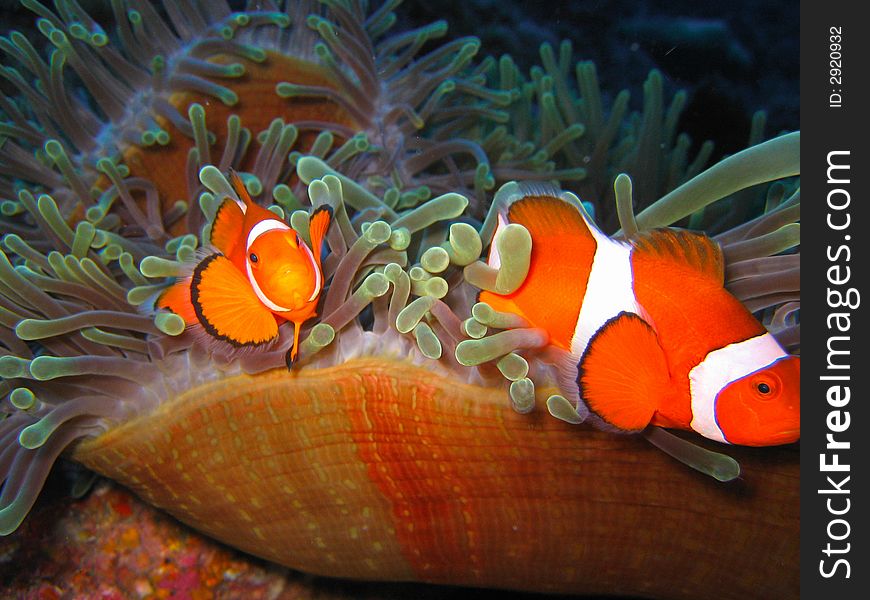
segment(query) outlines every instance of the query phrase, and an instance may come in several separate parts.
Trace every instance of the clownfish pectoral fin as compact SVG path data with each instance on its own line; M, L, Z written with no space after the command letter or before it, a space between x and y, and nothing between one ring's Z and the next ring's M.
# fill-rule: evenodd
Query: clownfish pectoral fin
M668 228L661 228L638 234L631 240L636 254L655 259L689 267L711 278L720 285L724 285L724 275L725 265L723 253L718 243L701 233L691 231Z
M225 198L216 211L212 224L210 236L210 243L227 256L231 255L234 247L242 238L244 214L236 201L230 198Z
M591 339L579 366L578 382L580 395L589 409L609 425L623 431L640 431L649 425L660 402L668 394L669 372L664 353L652 328L636 314L622 312L602 326Z
M331 206L327 205L323 205L314 210L309 219L309 236L311 243L311 249L318 268L321 268L321 261L322 247L324 239L332 220L333 214L333 210Z
M198 321L194 307L191 301L190 284L190 278L185 278L178 281L160 293L155 302L156 307L162 309L167 309L180 316L189 325L197 323Z
M303 322L299 321L293 321L294 329L294 335L292 347L287 352L285 356L285 362L288 370L292 368L293 363L295 362L298 355L300 331Z
M263 344L274 340L278 335L278 324L272 312L261 303L255 294L248 280L226 256L216 253L210 255L197 265L192 276L190 296L198 321L210 335L237 347Z

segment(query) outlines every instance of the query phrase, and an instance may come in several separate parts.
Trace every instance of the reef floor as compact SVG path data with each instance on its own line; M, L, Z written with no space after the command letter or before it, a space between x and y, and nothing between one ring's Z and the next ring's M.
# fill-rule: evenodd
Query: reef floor
M101 478L84 498L71 502L60 493L46 493L17 532L0 539L0 597L27 600L94 599L105 600L156 599L189 600L267 600L321 600L468 599L481 597L482 590L404 583L362 582L314 577L257 559L202 536L164 513L144 503L124 488ZM498 597L504 600L532 600L550 597L545 595L497 591Z

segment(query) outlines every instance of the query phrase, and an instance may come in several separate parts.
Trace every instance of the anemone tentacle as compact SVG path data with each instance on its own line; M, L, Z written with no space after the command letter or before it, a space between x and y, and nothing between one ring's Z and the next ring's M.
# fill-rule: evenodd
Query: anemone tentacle
M364 1L265 2L256 10L233 13L226 2L165 2L166 21L152 2L112 0L115 29L109 35L73 0L57 0L53 11L36 2L27 2L52 50L45 56L19 32L0 39L5 62L0 74L17 94L0 98L0 379L0 533L10 533L25 519L53 463L118 426L153 413L195 389L235 378L286 376L285 353L293 342L293 325L284 323L274 344L239 350L222 345L175 314L153 309L154 297L192 269L210 245L212 221L224 197L239 198L223 174L236 169L253 199L287 221L308 242L310 209L327 205L334 211L323 260L324 294L316 317L303 326L298 360L293 367L301 376L370 356L424 367L446 388L457 383L484 386L519 413L536 412L544 392L550 415L576 425L584 420L574 383L560 381L547 334L520 317L476 301L479 290L509 293L521 286L529 270L531 235L520 225L507 227L497 241L501 264L495 269L485 262L499 208L521 180L548 180L577 193L603 226L628 238L654 227L684 224L713 233L726 258L726 286L791 350L800 350L800 191L797 185L799 134L787 134L762 143L763 115L757 116L750 148L704 170L712 148L708 143L691 159L689 139L676 130L687 97L677 92L667 104L661 75L653 71L645 84L642 110L630 113L627 91L606 108L592 63L573 63L571 44L540 47L542 65L523 75L509 57L476 59L481 43L474 37L433 45L447 31L444 21L399 33L391 32L397 2L387 1L372 11ZM660 446L680 446L655 434Z
M702 143L695 158L689 158L690 139L677 131L678 121L686 102L686 93L676 92L667 106L665 102L663 80L660 72L653 70L644 84L644 95L641 112L629 112L630 94L626 89L616 95L608 111L604 105L594 63L586 61L572 63L572 47L570 41L562 41L557 53L547 42L539 48L543 66L532 68L528 78L522 74L509 56L490 62L484 72L490 87L510 91L512 100L507 109L509 128L491 127L485 130L494 166L493 173L499 183L512 179L539 179L560 181L563 187L593 204L601 226L607 231L616 229L612 183L619 173L628 173L640 186L634 191L634 210L645 208L667 192L701 173L714 148L710 142Z

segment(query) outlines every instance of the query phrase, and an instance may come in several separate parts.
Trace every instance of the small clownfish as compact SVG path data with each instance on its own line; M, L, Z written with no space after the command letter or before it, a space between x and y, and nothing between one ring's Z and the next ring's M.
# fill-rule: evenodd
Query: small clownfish
M478 299L499 311L515 313L549 333L550 344L564 350L558 367L561 387L573 386L597 424L614 431L637 432L651 425L692 430L718 442L754 446L794 443L800 436L800 357L789 355L741 303L724 289L724 262L720 247L705 235L684 230L660 229L639 234L629 242L614 241L600 231L573 196L526 186L520 195L499 213L494 240L509 222L527 227L532 239L529 273L521 287L506 296L483 290ZM501 264L494 242L487 262L494 268Z
M157 307L169 309L183 318L188 325L201 325L208 334L237 348L266 344L278 338L278 325L286 320L294 323L294 341L287 358L288 368L297 357L300 329L303 323L314 316L323 285L321 254L324 238L332 219L332 207L322 205L312 213L309 222L310 248L298 234L275 214L253 202L238 175L232 170L230 176L239 199L226 197L216 211L211 231L211 243L218 251L207 256L194 267L190 276L182 279L163 292L157 299Z

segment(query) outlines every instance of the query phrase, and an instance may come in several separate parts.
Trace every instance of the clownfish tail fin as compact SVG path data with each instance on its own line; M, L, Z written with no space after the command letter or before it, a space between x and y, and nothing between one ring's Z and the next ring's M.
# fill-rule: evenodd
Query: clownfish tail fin
M640 431L649 425L662 399L668 395L669 371L664 353L652 328L636 314L622 312L602 326L591 339L579 365L577 381L581 397L591 412L615 429L634 432Z
M321 268L321 258L323 241L333 218L333 210L331 206L327 205L320 205L311 215L309 221L309 235L311 243L311 249L318 267Z

